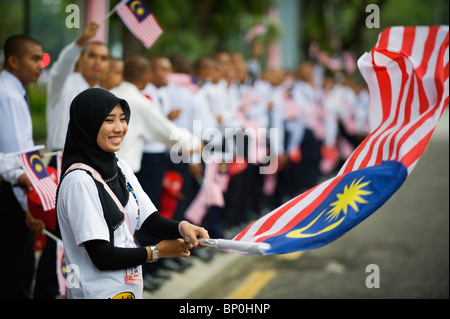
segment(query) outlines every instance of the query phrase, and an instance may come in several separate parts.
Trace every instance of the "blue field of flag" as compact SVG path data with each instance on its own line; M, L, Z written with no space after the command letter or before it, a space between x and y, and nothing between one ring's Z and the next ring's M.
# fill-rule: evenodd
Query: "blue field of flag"
M404 182L407 176L407 169L402 163L394 161L385 161L380 164L348 173L340 180L318 206L304 219L284 233L264 240L271 245L271 249L265 252L269 254L287 253L300 250L308 250L320 247L336 239L372 214L390 198Z

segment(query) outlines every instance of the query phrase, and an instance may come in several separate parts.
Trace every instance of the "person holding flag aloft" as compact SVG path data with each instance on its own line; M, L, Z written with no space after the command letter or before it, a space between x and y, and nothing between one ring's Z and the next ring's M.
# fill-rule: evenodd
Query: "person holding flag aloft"
M70 103L77 94L91 87L98 86L103 76L108 70L110 65L109 56L109 50L105 43L97 42L89 42L96 34L100 26L97 22L91 22L86 27L82 34L76 40L65 47L61 52L57 60L51 68L49 81L47 87L47 103L46 108L47 130L47 148L54 150L61 150L64 146L64 140L69 120L69 113Z

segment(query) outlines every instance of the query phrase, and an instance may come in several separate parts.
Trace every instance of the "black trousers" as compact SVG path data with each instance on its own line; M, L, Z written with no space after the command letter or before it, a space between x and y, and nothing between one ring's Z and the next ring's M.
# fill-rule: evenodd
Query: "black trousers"
M25 226L25 214L17 200L13 192L10 184L0 179L0 221L1 225L0 240L2 244L2 260L0 263L0 272L2 275L0 282L0 299L27 299L31 298L31 287L34 274L34 268L35 258L33 242L34 240L34 234Z
M162 182L167 166L167 153L144 153L142 158L140 171L135 174L144 191L146 192L157 209L158 210L162 192ZM135 234L137 240L140 244L145 246L151 244L159 243L160 239L153 237L144 230L139 230L135 232ZM160 263L147 263L143 265L143 273L152 273L162 266Z
M167 166L167 153L144 153L142 158L141 167L140 171L135 174L144 191L145 191L150 198L157 209L159 208L159 206L162 190L162 182Z
M321 150L322 142L315 137L313 131L306 128L304 137L301 146L302 157L301 162L297 164L295 168L296 172L294 172L297 180L297 188L300 194L301 193L317 185L318 180L321 175L319 167L321 158Z

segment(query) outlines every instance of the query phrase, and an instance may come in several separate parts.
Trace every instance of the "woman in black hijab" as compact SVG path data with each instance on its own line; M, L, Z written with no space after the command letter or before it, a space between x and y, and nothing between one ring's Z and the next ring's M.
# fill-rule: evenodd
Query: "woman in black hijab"
M165 257L189 257L191 248L198 245L197 237L209 238L206 230L184 221L179 223L161 216L149 198L142 189L131 169L122 161L115 156L126 134L130 117L130 109L128 103L102 88L92 88L82 92L73 100L70 110L70 118L62 161L62 175L57 194L57 213L59 229L63 240L67 265L76 265L73 278L67 277L68 298L142 298L142 270L140 265ZM135 230L142 228L163 241L154 246L136 247L133 237ZM186 242L183 237L191 241Z

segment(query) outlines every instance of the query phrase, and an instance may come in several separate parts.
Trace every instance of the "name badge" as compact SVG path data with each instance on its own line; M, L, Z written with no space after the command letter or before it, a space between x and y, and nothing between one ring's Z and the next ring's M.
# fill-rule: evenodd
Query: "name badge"
M129 268L125 270L125 280L127 284L141 284L143 283L142 270L140 266L136 266L136 267Z

